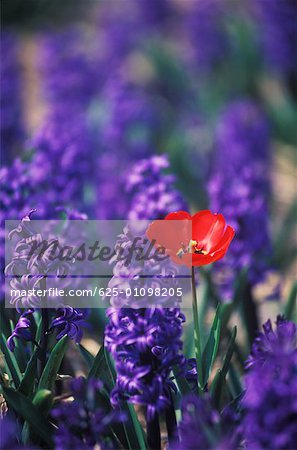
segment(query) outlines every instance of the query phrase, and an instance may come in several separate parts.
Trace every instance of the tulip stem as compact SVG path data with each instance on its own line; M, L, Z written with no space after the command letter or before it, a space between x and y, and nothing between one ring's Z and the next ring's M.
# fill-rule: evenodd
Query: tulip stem
M193 310L194 332L195 349L197 369L198 375L198 392L200 395L203 391L203 382L202 359L201 341L199 321L198 305L196 288L195 277L195 271L193 265L191 271L192 292L193 304L192 303Z

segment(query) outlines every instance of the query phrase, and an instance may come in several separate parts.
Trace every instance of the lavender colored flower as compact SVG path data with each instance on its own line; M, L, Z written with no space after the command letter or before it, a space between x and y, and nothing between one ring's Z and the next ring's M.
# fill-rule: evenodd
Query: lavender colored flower
M9 338L8 337L7 344L8 348L13 352L15 348L15 339L20 339L29 342L34 340L34 337L32 331L32 315L35 311L32 309L30 309L21 314L21 315L15 327L13 332Z
M254 11L254 16L260 37L261 44L264 51L264 57L267 63L278 72L285 73L296 70L297 19L297 4L295 0L257 0L252 3Z
M86 110L94 97L102 80L100 77L100 66L98 65L97 50L94 45L95 39L90 42L80 28L71 27L62 31L49 33L42 38L39 56L39 66L44 84L45 96L49 102L50 110L55 112L64 113L64 118L74 117L78 113Z
M58 428L55 434L55 448L58 450L63 450L67 448L82 449L92 449L97 445L104 450L107 449L114 449L118 448L112 437L111 427L126 420L125 415L119 411L105 410L99 406L99 400L103 386L100 381L92 379L88 381L81 377L73 380L71 384L71 391L74 399L70 402L60 402L52 412L52 415L57 422Z
M166 155L159 156L153 156L150 158L141 160L135 164L127 178L127 190L132 196L132 201L130 206L129 219L132 220L155 219L163 218L169 210L174 211L181 209L183 210L187 209L186 203L179 192L173 187L176 178L172 175L163 173L169 166L169 162Z
M252 101L242 100L229 105L218 125L217 134L216 150L213 175L208 187L210 200L210 206L213 211L221 212L236 232L234 240L230 249L223 261L218 263L215 269L219 276L218 281L221 286L226 297L230 297L232 293L232 286L235 274L245 267L249 269L248 277L251 285L261 281L269 269L268 260L271 250L268 223L268 196L270 185L267 168L270 162L269 145L269 132L265 118L260 110Z
M109 322L105 331L105 345L111 352L116 361L117 377L116 387L112 394L112 402L117 405L122 400L126 399L133 403L146 405L148 409L147 413L150 418L170 405L170 391L175 387L170 378L170 373L174 366L183 364L184 359L180 352L182 347L181 337L182 331L182 324L185 318L178 308L151 308L134 310L129 308L121 309L110 308L108 312Z
M59 115L54 114L49 116L43 127L37 132L31 141L30 146L36 150L36 154L30 166L30 173L34 182L38 186L43 190L45 202L56 206L67 205L67 207L81 209L84 204L84 191L92 179L94 167L92 163L91 154L91 144L92 140L84 118L78 115L70 120L66 120L61 121Z
M239 418L237 413L228 407L221 413L214 409L210 397L205 394L202 398L192 394L183 398L181 407L182 413L182 419L179 424L179 432L180 442L172 445L170 448L178 450L199 450L216 449L227 450L239 448L240 440L240 436L237 430L237 423Z
M297 440L297 349L296 345L297 339L297 325L278 316L275 331L273 331L269 320L264 326L264 332L255 341L250 358L247 362L248 371L245 377L246 393L242 403L245 413L241 428L248 448L260 450L268 449L285 449L294 448Z
M189 36L193 51L193 60L198 69L203 71L208 70L223 59L228 49L228 44L226 31L224 28L224 7L227 7L219 0L209 0L206 2L198 1L194 1L190 3L185 19L186 32Z
M20 67L18 60L18 49L16 36L9 32L3 30L1 33L1 71L0 75L1 79L1 94L0 98L1 118L1 150L3 161L7 164L12 162L13 156L17 154L18 147L24 137L24 129L22 121L22 117Z
M51 322L50 330L57 330L57 340L61 339L63 336L67 335L77 343L81 342L82 334L83 334L82 327L86 327L86 321L87 311L80 309L75 309L69 306L64 307L66 308L58 308L57 310L55 319Z

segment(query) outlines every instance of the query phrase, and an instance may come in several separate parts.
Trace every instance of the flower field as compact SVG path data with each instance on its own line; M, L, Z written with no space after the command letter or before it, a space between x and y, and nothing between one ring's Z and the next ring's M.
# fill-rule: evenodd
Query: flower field
M297 210L296 167L297 124L297 0L32 0L3 0L1 15L1 136L0 203L1 207L0 390L0 449L177 450L295 450L297 443L297 397L296 226Z

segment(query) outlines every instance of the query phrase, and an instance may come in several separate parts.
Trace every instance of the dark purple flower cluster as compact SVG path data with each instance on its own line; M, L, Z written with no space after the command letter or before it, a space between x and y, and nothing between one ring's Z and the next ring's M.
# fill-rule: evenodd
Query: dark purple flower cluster
M183 398L181 408L182 414L182 418L179 424L179 434L180 442L172 445L170 448L177 450L206 450L211 449L230 450L239 448L240 440L240 435L237 430L238 414L228 407L220 414L212 405L211 398L205 394L202 398L192 394Z
M92 379L88 381L82 377L73 379L71 386L71 392L73 397L73 401L59 403L51 413L58 426L55 436L55 450L63 450L72 448L79 450L83 449L90 450L98 446L102 449L118 449L118 443L114 440L111 429L115 424L124 422L126 418L124 414L118 411L107 411L100 407L100 397L103 386L100 381Z
M189 2L185 20L186 32L189 36L193 53L193 61L199 70L198 71L211 69L214 65L223 60L224 57L228 48L228 44L226 31L224 28L224 9L226 6L219 0L208 0L207 2L197 1Z
M184 360L181 354L182 344L181 340L182 326L185 318L178 308L151 308L135 310L128 308L115 309L111 307L108 311L109 323L106 328L105 335L105 344L115 359L117 372L117 380L116 387L112 394L112 401L116 406L121 400L126 399L133 403L147 406L149 418L154 416L158 412L165 410L170 404L170 391L175 387L170 378L170 373L175 365L180 367Z
M259 108L252 101L242 100L229 105L218 125L213 176L209 184L210 208L215 212L221 212L236 232L234 240L224 260L216 265L216 271L223 277L219 280L227 298L231 295L234 275L244 268L249 268L249 282L253 285L262 280L268 268L268 258L271 251L268 224L268 202L269 186L268 169L270 161L269 146L269 132L266 120Z
M266 60L277 72L286 73L296 69L297 21L297 4L295 0L255 0L253 4L255 12L256 23L259 31L261 43L264 50L264 56Z
M20 70L20 64L18 60L18 56L17 41L14 35L4 30L1 33L1 64L0 68L1 88L0 104L1 116L0 128L1 138L1 155L2 161L8 164L12 162L14 157L17 153L17 148L20 144L24 136L24 129L22 121L21 89Z
M156 144L155 140L160 124L158 113L143 92L133 85L125 82L119 78L115 78L107 85L103 98L103 103L106 108L106 120L102 123L100 137L102 153L99 157L98 165L97 196L98 200L97 217L105 219L126 219L129 208L129 195L125 191L125 181L131 167L136 161L150 155Z
M68 119L62 120L59 115L52 114L31 140L30 147L37 151L30 165L30 175L34 184L39 193L39 199L41 188L43 192L43 202L56 206L67 205L67 207L80 209L87 206L87 202L84 201L84 193L93 176L94 168L91 157L92 141L91 136L84 117L79 115L75 116L69 121Z
M241 428L248 448L261 450L268 449L292 449L296 446L297 438L297 325L278 315L274 332L270 320L263 325L264 330L255 341L251 355L247 362L248 371L245 377L246 393L242 403L245 413Z

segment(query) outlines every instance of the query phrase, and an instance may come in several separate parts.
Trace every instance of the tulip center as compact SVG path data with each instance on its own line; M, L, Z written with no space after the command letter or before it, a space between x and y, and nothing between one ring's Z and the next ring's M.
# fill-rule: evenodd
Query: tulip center
M204 246L200 244L196 241L194 240L190 240L188 245L182 244L184 243L180 244L183 245L181 247L176 254L177 256L182 257L183 255L188 253L201 254L205 255L209 253L205 250L204 251Z

